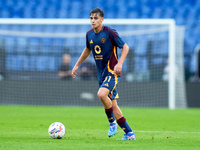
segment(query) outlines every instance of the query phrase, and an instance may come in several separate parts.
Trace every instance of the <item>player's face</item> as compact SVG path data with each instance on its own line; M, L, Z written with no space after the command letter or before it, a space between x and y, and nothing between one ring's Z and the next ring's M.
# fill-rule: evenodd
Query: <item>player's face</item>
M102 27L102 23L104 19L105 18L101 17L98 13L94 13L90 15L90 22L93 29L98 32L100 31Z

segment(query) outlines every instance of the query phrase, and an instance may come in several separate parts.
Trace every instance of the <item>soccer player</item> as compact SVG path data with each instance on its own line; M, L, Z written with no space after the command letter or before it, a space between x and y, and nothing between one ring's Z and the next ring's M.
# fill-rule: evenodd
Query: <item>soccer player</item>
M72 70L72 77L75 78L77 74L76 70L77 71L80 65L89 55L92 51L96 65L97 69L97 74L99 85L99 89L97 93L98 98L99 98L103 105L110 125L108 136L111 137L116 134L118 125L123 129L125 133L123 138L118 140L136 140L136 136L130 127L122 113L117 103L118 94L116 86L119 81L121 77L122 65L128 53L129 49L128 45L122 40L116 31L108 27L103 25L102 23L104 19L104 13L100 8L96 8L90 11L90 22L92 27L93 28L86 33L86 46L74 67ZM118 59L117 51L117 47L122 48L121 56L119 60Z

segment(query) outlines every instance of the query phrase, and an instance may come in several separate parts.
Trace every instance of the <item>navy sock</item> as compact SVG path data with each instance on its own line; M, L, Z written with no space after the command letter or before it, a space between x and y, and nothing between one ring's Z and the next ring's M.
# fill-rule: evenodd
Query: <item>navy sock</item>
M118 118L117 122L119 126L123 129L126 134L129 132L132 132L132 130L128 124L125 118L123 117L119 119Z
M110 109L105 109L105 112L107 116L109 122L111 123L115 121L114 113L113 108L112 106Z

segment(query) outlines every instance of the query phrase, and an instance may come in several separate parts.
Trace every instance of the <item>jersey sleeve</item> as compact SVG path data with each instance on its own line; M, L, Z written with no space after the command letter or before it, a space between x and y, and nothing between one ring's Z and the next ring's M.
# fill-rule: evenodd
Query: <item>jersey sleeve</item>
M120 48L122 48L123 47L125 43L119 35L115 29L111 29L110 27L105 26L104 29L109 35L111 37L112 41L113 42L115 42L113 44Z
M122 48L123 47L125 43L119 35L116 30L113 30L115 34L114 36L114 40L116 44L119 48Z
M88 34L86 34L86 46L89 50L90 48L90 44L88 38Z

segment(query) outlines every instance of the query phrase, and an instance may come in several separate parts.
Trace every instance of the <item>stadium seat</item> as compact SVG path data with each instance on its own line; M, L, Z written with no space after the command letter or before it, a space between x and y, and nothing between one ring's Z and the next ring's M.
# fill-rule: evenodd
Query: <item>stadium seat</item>
M57 15L57 11L54 5L52 8L52 6L50 7L46 10L45 17L48 18L55 18L59 15Z
M45 18L45 6L41 5L37 5L39 6L35 8L37 9L33 10L35 11L34 17L37 18Z
M77 40L77 45L75 46L79 46L82 47L81 52L83 50L86 45L85 37L81 37L83 38L77 38L76 42Z
M43 32L45 28L43 25L37 25L31 26L30 24L29 28L30 26L30 31L39 32Z
M34 18L33 11L32 7L28 6L24 8L23 11L23 18Z
M89 11L82 11L82 13L80 13L80 18L84 18L88 19L89 17Z
M161 18L163 14L163 12L161 8L155 8L153 12L152 11L152 16L151 17L156 19L157 18Z
M174 0L175 6L178 7L182 6L184 3L184 1L182 0Z
M74 38L66 38L65 48L66 47L70 48L75 46L73 45L76 45L76 42L78 45L78 43L75 39L77 38L72 37Z
M148 63L146 58L140 57L136 57L135 60L135 70L133 71L138 72L147 72L148 70Z
M47 62L46 61L47 65L47 66L46 70L49 71L56 71L57 69L56 62L56 58L53 56L49 56Z
M127 9L122 9L122 10L117 12L117 14L116 18L120 18L120 19L124 18L128 18L128 16L126 10Z
M150 8L148 6L144 5L143 4L141 10L142 10L141 14L141 18L150 18L151 15L152 17L152 12Z
M29 71L30 70L29 65L30 67L29 61L29 57L25 55L23 56L22 56L21 60L22 58L22 70Z
M53 42L52 38L42 38L41 41L41 48L40 52L43 53L52 53L52 40Z
M31 25L21 25L21 31L32 31L33 30Z
M62 33L66 31L67 27L67 25L56 25L54 29L55 32Z
M52 42L52 52L54 53L58 53L59 54L63 53L64 49L64 46L63 46L65 42L65 39L61 38L54 38Z
M27 39L29 44L28 47L28 52L31 53L39 53L40 51L40 38L30 38L28 39Z
M23 9L20 7L14 7L12 11L12 17L15 18L22 18L23 16Z
M12 56L10 55L6 55L6 60L5 64L6 70L12 70L12 62L11 64L12 60Z
M6 52L9 53L14 53L16 48L16 38L10 37L6 38L5 39L5 44Z
M1 18L10 18L11 16L9 11L5 9L0 11L2 12L0 14L1 14Z
M137 0L133 1L134 0L129 0L127 5L128 11L131 11L129 12L134 11L138 12L139 10L139 5Z
M27 38L23 37L19 37L17 38L18 40L16 46L17 44L16 49L16 51L20 53L25 53L27 50L27 46L28 42L27 44Z
M93 3L92 2L87 0L83 0L82 4L81 2L81 7L82 9L80 11L80 18L89 18L89 14L92 8L96 8L94 7L96 6L93 7ZM99 5L97 3L99 2L97 1L96 1L94 5L96 4L97 5ZM98 6L98 8L99 7L101 6Z
M47 71L48 69L48 61L49 57L45 56L39 56L37 57L36 66L36 70L39 71Z
M23 55L19 55L15 58L17 58L17 70L20 70L18 71L23 70L28 70L29 66L29 64L27 56Z
M16 31L20 31L21 29L21 25L11 25L10 28L10 30Z
M34 55L28 57L29 61L29 71L36 71L36 62L38 57Z
M21 57L23 56L15 55L10 55L6 58L8 59L7 62L7 67L8 69L13 71L17 71L21 70Z
M6 58L6 69L9 70L17 70L17 60L15 55L7 55Z
M132 11L128 14L128 18L133 18L131 19L139 18L139 13L136 11Z
M71 6L71 8L70 11L71 9L70 14L70 18L79 18L79 16L81 8L81 1L75 0L77 1L72 1Z
M45 25L44 30L43 31L48 33L52 33L56 31L55 30L56 26L54 25Z
M167 8L164 13L162 17L165 18L174 18L175 14L173 13L175 13L173 9L171 8Z
M69 11L66 9L62 9L58 12L58 16L56 17L61 18L68 18L69 14Z
M154 57L152 60L153 65L159 65L163 64L165 59L160 57L156 57L158 58Z
M168 41L160 39L161 40L152 41L152 54L157 55L167 55L168 53Z
M176 20L176 24L179 25L184 25L185 23L185 18L181 16L183 15L179 14L178 14L175 19Z
M113 8L115 9L109 9L109 11L106 15L105 13L105 18L117 18L116 11L117 8Z
M9 28L9 26L7 25L2 24L1 26L0 24L0 30L8 30Z
M146 54L147 50L147 45L144 43L148 43L143 41L148 40L143 36L139 36L141 37L136 38L134 45L135 50L134 51L137 56L137 54L140 55ZM144 44L139 44L142 43Z

